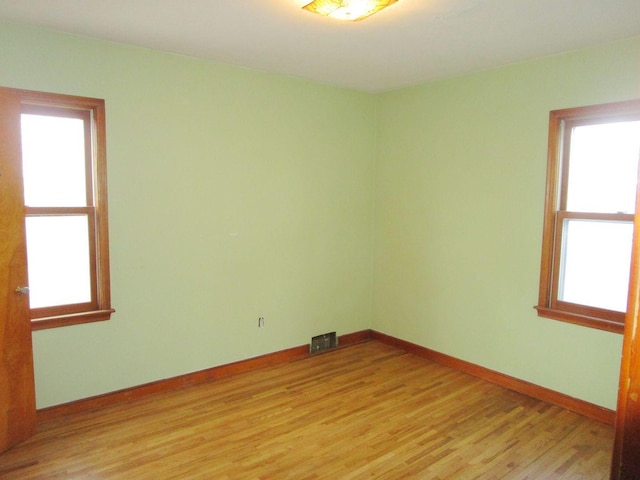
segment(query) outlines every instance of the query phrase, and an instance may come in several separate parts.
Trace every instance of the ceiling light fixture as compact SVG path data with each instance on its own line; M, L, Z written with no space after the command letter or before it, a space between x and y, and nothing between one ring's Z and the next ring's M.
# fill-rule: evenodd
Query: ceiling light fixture
M369 16L398 1L399 0L315 0L301 8L314 13L342 20L355 21L360 20Z

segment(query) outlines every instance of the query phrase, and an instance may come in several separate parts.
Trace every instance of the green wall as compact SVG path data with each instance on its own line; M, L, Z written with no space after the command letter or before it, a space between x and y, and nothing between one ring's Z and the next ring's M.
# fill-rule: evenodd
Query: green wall
M622 336L539 318L532 308L537 299L548 115L551 109L640 97L640 39L383 94L378 96L174 55L9 24L0 24L0 85L104 98L107 106L112 298L116 312L111 321L35 332L34 343L38 407L45 407L305 344L314 335L335 330L340 334L371 328L613 409ZM266 317L266 328L257 328L258 316Z
M113 314L112 321L34 332L37 407L45 407L305 344L312 336L331 331L344 334L369 328L371 311L373 183L374 177L375 96L368 94L158 52L5 24L0 26L0 85L104 98L106 102L112 292ZM266 318L266 328L257 328L259 315Z
M550 110L640 97L640 38L599 48L543 59L380 95L378 111L378 159L375 204L375 256L372 328L421 345L608 408L615 408L622 336L538 317L532 306L537 304L546 167L547 125Z

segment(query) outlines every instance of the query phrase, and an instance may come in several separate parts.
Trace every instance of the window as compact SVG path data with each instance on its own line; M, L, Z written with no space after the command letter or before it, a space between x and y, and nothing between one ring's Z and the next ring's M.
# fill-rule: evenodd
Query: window
M553 111L550 115L547 185L538 312L541 316L615 332L623 332L627 302L640 150L640 100L610 104Z
M107 208L105 120L103 100L35 92L19 91L22 106L20 115L26 241L31 318L33 330L109 319L112 312L110 301Z

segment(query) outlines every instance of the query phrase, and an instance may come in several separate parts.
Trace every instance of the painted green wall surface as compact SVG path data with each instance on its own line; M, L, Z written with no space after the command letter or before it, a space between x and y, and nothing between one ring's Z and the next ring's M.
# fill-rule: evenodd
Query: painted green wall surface
M236 361L308 343L312 336L332 331L344 334L369 328L371 311L372 245L372 209L375 146L375 96L179 56L12 25L0 25L0 85L102 98L106 100L112 295L115 311L112 321L34 332L37 407L45 407ZM258 328L258 316L265 316L265 328Z
M311 336L334 330L341 334L371 328L609 408L614 408L622 336L537 318L532 307L537 300L548 112L552 109L640 97L640 39L378 95L373 95L164 53L10 24L0 24L0 86L105 98L107 109L109 203L113 316L112 321L34 332L37 407L47 407L308 343ZM257 328L258 316L266 317L266 328Z
M630 99L640 97L640 40L636 39L604 47L562 55L380 95L378 113L378 158L375 209L375 251L373 328L403 339L608 408L615 408L622 336L538 317L533 307L537 302L545 184L549 110Z

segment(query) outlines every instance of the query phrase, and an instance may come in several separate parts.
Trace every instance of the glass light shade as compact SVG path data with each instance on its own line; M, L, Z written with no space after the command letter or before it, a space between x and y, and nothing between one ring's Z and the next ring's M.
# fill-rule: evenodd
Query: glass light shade
M397 2L397 0L315 0L301 8L318 14L342 20L355 21L360 20L369 16L388 6Z

